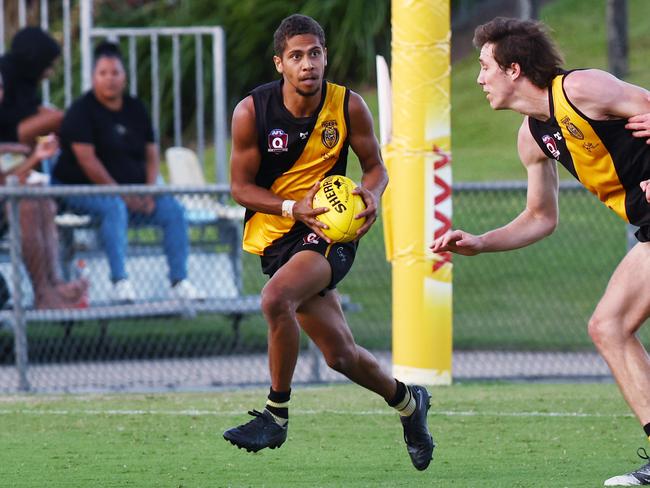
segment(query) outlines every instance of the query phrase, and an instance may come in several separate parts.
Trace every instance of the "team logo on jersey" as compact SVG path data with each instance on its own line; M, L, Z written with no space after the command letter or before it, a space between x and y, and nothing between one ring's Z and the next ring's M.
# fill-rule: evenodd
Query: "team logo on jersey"
M277 153L284 152L288 151L288 135L281 129L274 129L269 132L268 137L268 152Z
M583 140L584 136L580 129L571 122L569 117L567 116L566 116L561 119L561 123L565 125L566 128L572 136L578 139Z
M303 237L303 245L318 244L319 242L319 238L317 234L312 232Z
M560 151L559 151L555 140L552 136L548 135L543 135L542 140L548 150L556 160L559 160L560 155Z
M329 120L322 123L322 128L323 128L321 136L322 144L329 149L332 149L338 143L339 139L339 133L336 120Z
M583 143L583 148L586 150L591 153L594 150L600 145L598 144L594 144L590 142L587 142Z

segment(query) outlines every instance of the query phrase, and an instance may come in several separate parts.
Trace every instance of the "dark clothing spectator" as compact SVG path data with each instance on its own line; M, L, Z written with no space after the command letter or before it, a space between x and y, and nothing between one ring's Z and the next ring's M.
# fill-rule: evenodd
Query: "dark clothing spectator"
M146 184L146 144L154 142L153 128L145 107L141 101L128 95L124 94L122 108L117 111L110 110L99 102L91 90L74 102L66 113L61 129L62 152L54 172L55 179L70 184L91 184L92 182L80 166L72 149L72 143L85 143L94 145L96 155L111 176L119 184Z
M52 182L72 184L88 183L95 184L156 184L159 174L159 155L148 113L141 102L125 94L126 75L119 50L114 44L103 43L96 47L92 90L73 103L62 123L62 135L63 154L54 171ZM113 286L113 300L121 302L134 302L138 295L129 280L126 267L127 229L129 224L156 225L163 231L163 247L168 261L171 296L180 299L200 299L206 296L187 280L187 264L189 248L188 226L183 207L170 195L153 196L147 195L113 196L78 195L65 197L64 201L72 210L90 214L99 225L99 234L109 262Z
M60 48L56 41L40 28L36 27L26 27L18 32L13 38L10 49L4 56L0 57L0 70L4 83L4 98L0 106L0 141L20 141L20 136L18 128L22 121L39 113L42 102L39 92L39 82L48 76L51 67L60 54ZM33 136L44 135L58 127L50 127Z

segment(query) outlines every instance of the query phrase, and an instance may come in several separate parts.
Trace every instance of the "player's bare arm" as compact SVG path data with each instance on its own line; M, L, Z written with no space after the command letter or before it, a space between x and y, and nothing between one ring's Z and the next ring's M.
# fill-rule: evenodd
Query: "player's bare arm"
M564 88L568 98L582 113L595 120L604 120L622 118L627 119L636 115L650 112L650 92L638 86L620 80L608 72L595 69L573 71L565 77Z
M350 120L350 145L359 159L363 173L361 184L354 192L361 195L366 205L366 209L355 217L358 218L366 217L366 222L357 230L357 239L365 235L376 220L378 203L388 183L388 176L382 160L378 141L374 133L372 117L368 108L361 96L351 91L348 108Z
M493 252L511 250L527 246L551 234L556 228L559 216L558 201L558 179L556 163L548 159L539 148L531 135L526 117L520 128L518 138L518 149L520 158L527 172L528 189L526 207L514 220L504 226L478 236L459 230L453 230L434 241L431 247L432 252L452 252L464 255L475 255L482 252Z
M257 143L257 131L255 123L255 111L253 99L250 95L240 102L233 112L232 125L231 174L231 193L235 201L241 205L253 211L276 215L282 215L282 205L283 199L271 191L256 184L256 177L261 161L261 157ZM293 218L302 221L322 238L329 242L329 239L320 231L327 226L315 218L328 210L324 208L312 209L312 200L319 187L318 182L307 193L303 198L293 206Z

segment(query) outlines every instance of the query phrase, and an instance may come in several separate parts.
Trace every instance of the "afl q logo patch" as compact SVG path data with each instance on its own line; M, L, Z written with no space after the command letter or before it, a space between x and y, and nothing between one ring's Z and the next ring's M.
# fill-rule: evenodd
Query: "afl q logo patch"
M268 137L268 152L277 153L284 152L288 151L288 135L281 129L274 129L269 132Z
M333 149L339 140L339 134L337 126L336 120L330 120L322 123L323 130L321 136L322 144L329 149Z
M569 117L565 115L565 117L561 119L562 124L564 124L566 128L572 136L580 140L584 140L584 136L580 129L571 122Z
M559 160L560 155L560 151L559 151L556 143L554 138L549 135L542 135L542 141L545 145L547 149L554 159Z

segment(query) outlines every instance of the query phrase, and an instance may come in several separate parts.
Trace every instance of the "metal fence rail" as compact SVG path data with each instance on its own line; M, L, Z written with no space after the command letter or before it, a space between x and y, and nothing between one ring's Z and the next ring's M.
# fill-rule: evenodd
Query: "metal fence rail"
M18 273L11 274L11 266L19 268L25 306L0 311L5 327L0 329L0 391L9 392L27 386L33 391L107 391L188 389L267 383L266 325L259 311L259 293L265 282L257 256L240 253L240 243L223 238L217 229L193 227L190 279L223 298L185 308L158 297L125 307L97 302L82 310L34 310L29 306L30 287L19 257L20 245L6 246L0 257L0 272L14 284ZM626 251L625 226L581 187L563 183L560 193L560 226L554 235L533 246L513 252L454 258L454 376L458 378L601 378L609 375L606 366L595 353L586 331L586 323L614 268ZM338 289L351 305L346 315L356 340L379 356L385 367L390 368L391 328L391 268L385 260L381 225L376 225L361 242L353 268ZM479 233L507 222L521 211L525 202L525 184L519 183L456 185L454 194L455 226ZM47 198L76 193L173 193L195 218L206 217L193 210L207 192L215 202L228 188L220 185L207 188L149 187L84 187L2 188L0 196L12 202L20 198ZM155 236L146 229L130 233L132 249L128 258L138 276L138 287L144 296L163 295L166 265ZM327 368L318 352L304 338L295 377L298 382L338 381L344 379ZM91 282L101 296L107 283L105 259L81 227L77 251L92 263ZM239 224L235 209L220 220ZM241 306L237 327L233 327L232 311ZM150 262L142 248L153 249L157 260ZM24 335L14 334L18 327L24 322ZM641 338L647 342L649 333L642 331Z
M259 297L255 294L245 295L243 290L241 244L241 221L243 214L240 208L220 204L220 196L229 193L227 185L209 185L205 187L180 187L137 185L129 186L70 186L32 187L16 186L16 178L11 178L13 185L0 189L0 198L5 200L9 223L8 255L0 256L0 270L11 284L11 304L8 310L0 311L0 320L14 336L14 356L18 377L18 390L30 390L28 377L29 355L27 324L37 322L63 324L67 335L75 322L99 321L101 336L105 335L109 321L172 317L187 319L202 314L220 314L233 325L236 341L240 321L245 316L259 311ZM97 236L96 223L88 216L66 214L58 217L59 254L61 274L72 279L76 263L82 259L91 284L87 300L82 308L34 310L35 297L31 289L26 269L33 275L33 267L20 256L24 241L21 235L21 202L79 195L135 195L174 195L182 202L190 234L190 255L187 264L189 278L205 291L205 299L198 301L178 300L171 292L171 284L165 279L167 258L161 244L160 231L150 225L137 225L130 231L127 269L136 289L136 302L131 304L112 303L110 296L112 287L105 256ZM22 222L23 229L30 223ZM37 361L50 359L39 357Z

